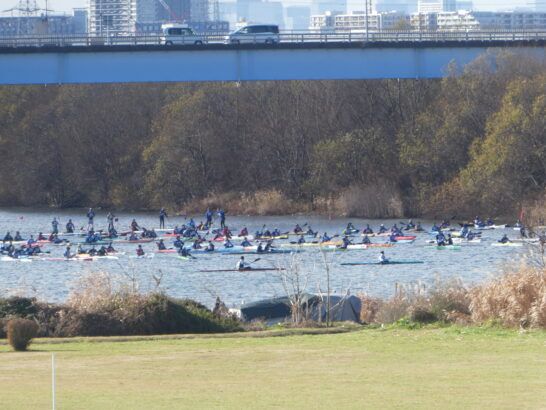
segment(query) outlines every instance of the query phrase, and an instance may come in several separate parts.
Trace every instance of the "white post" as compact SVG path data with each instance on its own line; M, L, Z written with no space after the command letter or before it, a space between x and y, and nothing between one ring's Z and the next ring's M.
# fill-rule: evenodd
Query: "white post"
M55 354L52 354L52 363L51 361L52 369L52 409L55 410L56 408L56 390L55 381L56 377L55 372Z

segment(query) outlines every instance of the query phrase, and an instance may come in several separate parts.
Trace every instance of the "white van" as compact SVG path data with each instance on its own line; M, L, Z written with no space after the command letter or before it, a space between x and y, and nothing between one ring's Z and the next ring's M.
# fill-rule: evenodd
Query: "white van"
M200 45L204 43L204 39L203 36L197 34L190 28L186 25L182 24L175 24L171 23L169 24L165 24L161 26L161 33L160 44L169 46L174 45L184 45L191 44Z
M280 42L279 31L279 27L276 25L257 25L247 25L231 33L224 38L224 43L229 44L256 43L274 44Z

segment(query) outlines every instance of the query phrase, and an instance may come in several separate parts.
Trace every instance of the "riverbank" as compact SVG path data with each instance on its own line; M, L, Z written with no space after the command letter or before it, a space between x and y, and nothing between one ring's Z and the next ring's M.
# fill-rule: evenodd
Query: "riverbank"
M222 335L216 338L198 336L178 338L142 338L137 341L80 340L57 344L42 340L32 346L29 353L11 353L6 346L0 346L0 380L3 409L49 408L51 397L51 354L55 352L57 367L57 404L59 408L130 408L134 409L163 408L328 408L343 406L354 408L433 408L538 408L543 405L546 388L546 360L544 353L546 331L521 332L503 329L453 326L446 328L427 327L416 330L396 328L379 329L367 328L356 332L320 335L289 335L282 337L250 337L246 335Z

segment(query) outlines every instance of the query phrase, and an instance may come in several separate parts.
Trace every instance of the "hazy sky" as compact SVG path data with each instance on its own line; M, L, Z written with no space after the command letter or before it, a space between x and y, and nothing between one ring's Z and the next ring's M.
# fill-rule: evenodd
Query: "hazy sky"
M524 6L528 5L532 0L514 0L510 1L502 0L474 0L475 9L486 10L507 9ZM81 7L85 7L87 3L87 0L48 0L48 8L57 11L69 11L73 8ZM17 4L19 0L0 0L0 10L8 9ZM282 0L287 4L306 4L310 3L310 0ZM364 3L364 1L347 0L351 5L360 3ZM42 8L45 4L45 0L38 0L38 3Z

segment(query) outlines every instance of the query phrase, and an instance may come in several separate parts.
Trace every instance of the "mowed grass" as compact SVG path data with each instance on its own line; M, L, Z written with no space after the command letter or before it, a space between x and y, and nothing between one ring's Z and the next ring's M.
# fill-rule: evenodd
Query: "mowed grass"
M393 330L367 329L350 333L256 338L246 336L147 340L112 342L71 341L53 344L43 341L33 344L29 353L13 353L6 345L0 346L0 405L2 409L51 409L51 353L55 353L57 364L57 407L61 409L249 408L496 408L546 408L546 332L521 333L505 330L451 327L443 329Z

